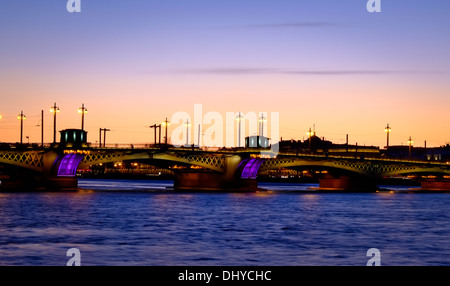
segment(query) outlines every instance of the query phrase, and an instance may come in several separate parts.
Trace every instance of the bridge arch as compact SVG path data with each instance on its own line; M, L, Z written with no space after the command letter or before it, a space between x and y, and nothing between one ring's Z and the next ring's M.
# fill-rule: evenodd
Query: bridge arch
M76 176L76 173L79 165L84 158L84 154L70 153L68 154L60 155L55 161L52 168L57 177L72 177Z
M80 167L84 167L97 164L129 160L165 161L189 165L193 165L219 172L225 172L225 155L219 155L195 154L182 153L150 152L140 152L136 153L126 152L105 152L93 152L86 155L80 164Z
M235 175L242 179L256 179L258 173L260 168L265 161L265 159L256 158L253 158L249 159L245 159L239 164Z
M441 163L434 163L407 161L381 160L372 159L374 160L355 160L336 158L301 158L289 157L287 158L267 159L262 165L260 169L262 171L280 168L292 168L297 167L314 168L326 170L335 170L352 174L373 177L384 177L409 174L431 173L440 174L450 174L450 165L445 165Z

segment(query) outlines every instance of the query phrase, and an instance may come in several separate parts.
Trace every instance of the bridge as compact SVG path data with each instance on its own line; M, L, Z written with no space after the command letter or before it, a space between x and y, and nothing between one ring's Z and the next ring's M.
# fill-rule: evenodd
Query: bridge
M258 148L234 148L211 151L186 147L176 148L165 145L142 148L92 148L85 144L76 145L64 143L49 147L24 148L11 146L0 151L0 164L4 173L0 177L3 187L14 187L27 188L34 187L63 189L77 187L77 170L89 168L94 165L128 160L139 161L164 168L170 168L174 173L174 189L179 190L231 191L249 191L257 189L256 178L260 172L283 168L315 170L318 175L319 189L328 190L360 190L373 191L377 189L376 182L378 178L412 174L434 178L422 180L422 187L428 189L450 190L450 162L383 158L379 157L366 157L319 154L302 154L286 152L272 153L270 149Z

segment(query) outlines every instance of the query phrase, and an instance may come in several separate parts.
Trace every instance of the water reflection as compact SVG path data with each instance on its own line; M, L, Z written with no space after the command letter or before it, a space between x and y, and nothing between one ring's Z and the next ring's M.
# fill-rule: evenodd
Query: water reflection
M82 190L75 192L51 193L0 193L0 265L63 265L67 262L66 251L73 246L79 248L82 256L82 265L365 265L367 261L366 250L375 247L381 249L382 265L450 265L450 247L447 243L450 237L450 194L412 194L401 192L392 193L386 192L363 194L328 194L306 192L311 186L266 184L267 191L252 193L175 193L162 187L170 186L169 182L137 181L81 181ZM137 185L138 190L129 190Z

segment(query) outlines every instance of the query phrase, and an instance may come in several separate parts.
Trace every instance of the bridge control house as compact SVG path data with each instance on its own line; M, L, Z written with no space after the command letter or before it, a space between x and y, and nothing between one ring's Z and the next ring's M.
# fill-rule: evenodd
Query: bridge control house
M87 132L83 130L79 129L66 129L61 131L60 132L60 146L66 148L73 148L75 149L88 147L87 138Z
M248 136L246 137L245 138L245 147L248 148L270 148L269 140L270 139L264 136Z

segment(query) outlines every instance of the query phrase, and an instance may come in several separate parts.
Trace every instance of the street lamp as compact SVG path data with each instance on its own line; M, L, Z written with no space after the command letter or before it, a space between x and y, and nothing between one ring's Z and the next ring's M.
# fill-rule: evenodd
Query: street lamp
M84 114L88 113L87 112L87 110L84 106L84 102L82 105L83 106L78 109L78 113L81 113L82 115L82 123L81 128L84 132Z
M310 127L309 130L306 134L308 135L309 139L309 148L311 152L312 138L315 134L315 131L312 131L312 130Z
M385 131L387 134L387 141L386 150L388 149L389 145L389 135L391 131L391 129L388 123L386 127L385 126Z
M236 121L240 122L239 123L239 127L238 140L238 147L241 147L241 121L242 121L244 117L239 110L239 114L236 117Z
M306 133L310 138L315 135L315 132L311 130L313 129L309 128L309 131Z
M185 124L186 128L186 146L189 146L189 127L191 127L191 122L190 124L189 120L188 118Z
M264 116L264 114L262 114L259 120L260 126L261 126L260 129L260 136L264 136L264 122L268 121L267 120Z
M170 123L167 118L166 116L165 122L164 120L162 123L162 125L165 126L165 144L167 147L167 143L168 139L167 137L168 135L167 136L168 132L168 127L170 124Z
M23 113L23 111L21 111L21 112L17 117L21 122L20 137L20 144L24 143L23 142L23 121L24 119L25 121L26 117Z
M54 113L54 126L53 139L53 143L56 143L56 114L60 112L59 106L58 108L56 105L56 103L54 103L54 105L50 108L50 112L53 113Z
M412 148L413 140L411 138L411 136L410 136L407 142L408 142L409 146L409 156L411 159Z
M44 110L41 110L41 146L44 147Z

